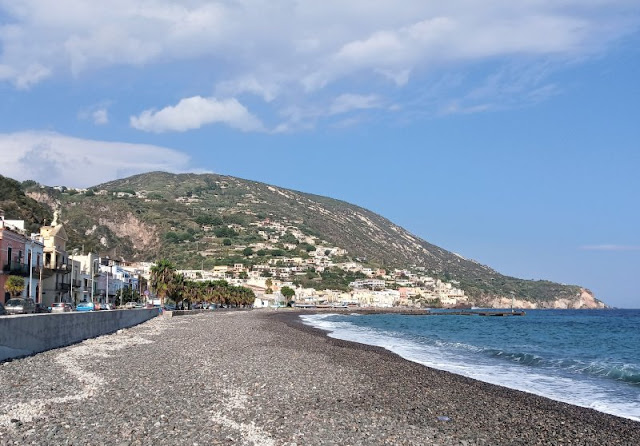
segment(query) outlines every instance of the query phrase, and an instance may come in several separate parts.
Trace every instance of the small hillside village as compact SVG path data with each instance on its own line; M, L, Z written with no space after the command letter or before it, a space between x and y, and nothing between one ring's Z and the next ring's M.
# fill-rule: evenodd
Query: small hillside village
M264 263L247 265L242 263L216 266L210 269L177 270L189 281L226 280L229 284L250 288L256 296L254 307L260 308L284 306L285 299L281 291L285 286L294 289L295 295L292 299L298 305L360 306L365 307L423 307L436 306L451 307L467 305L467 297L455 281L447 282L430 277L418 267L413 271L405 269L386 269L374 268L359 260L343 261L347 254L344 249L326 244L306 235L294 226L266 219L250 223L265 241L253 243L248 247L256 251L272 248L276 243L288 250L296 246L287 242L292 236L300 242L313 246L304 257L288 257L264 258ZM0 277L0 302L6 302L11 296L4 286L9 275L18 275L24 278L25 284L22 296L31 298L45 307L55 302L69 302L73 304L83 301L117 304L125 291L135 290L148 303L158 303L151 290L147 288L153 263L145 262L130 262L67 249L68 236L56 213L50 225L40 227L39 233L26 234L24 221L0 219L0 262L3 267ZM349 283L349 291L327 289L321 290L296 285L297 279L311 271L317 273L336 268L361 277ZM229 224L229 229L242 230L238 225ZM204 225L203 231L211 230Z

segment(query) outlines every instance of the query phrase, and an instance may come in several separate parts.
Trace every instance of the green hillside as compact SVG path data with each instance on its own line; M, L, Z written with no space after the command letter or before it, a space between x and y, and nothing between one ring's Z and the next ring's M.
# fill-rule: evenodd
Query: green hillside
M580 286L568 286L546 281L528 281L502 275L488 267L445 250L415 236L381 216L355 205L341 201L232 177L213 174L175 174L152 172L98 185L85 192L71 190L61 191L32 184L27 190L28 195L50 205L59 206L72 246L132 260L153 260L165 256L183 268L209 268L215 265L241 263L248 265L297 256L304 258L317 245L338 247L344 249L334 261L358 260L368 266L388 269L401 268L425 272L433 277L459 282L459 286L478 303L495 296L514 296L536 302L547 302L562 298L575 298L581 291ZM270 233L281 232L268 225L279 225L285 231L272 243ZM307 279L319 281L326 280L319 275ZM23 207L30 208L32 200Z

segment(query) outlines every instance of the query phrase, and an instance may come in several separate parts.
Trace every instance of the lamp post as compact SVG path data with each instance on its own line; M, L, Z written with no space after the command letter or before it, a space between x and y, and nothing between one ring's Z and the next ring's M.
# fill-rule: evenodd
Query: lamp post
M31 241L29 247L29 293L28 297L32 299L33 291L32 292L33 278L33 273L32 269L33 259L33 241Z
M109 287L109 277L113 275L113 264L109 264L109 271L107 271L106 276L106 280L105 299L105 303L112 303L110 302Z
M73 257L77 254L78 250L77 248L73 249L71 259L70 257L72 267L71 269L70 290L70 297L73 302L74 306L78 304L74 296L73 291L74 271L74 261Z
M98 259L92 259L90 268L91 278L91 302L94 303L95 281L95 271L94 267L95 263Z

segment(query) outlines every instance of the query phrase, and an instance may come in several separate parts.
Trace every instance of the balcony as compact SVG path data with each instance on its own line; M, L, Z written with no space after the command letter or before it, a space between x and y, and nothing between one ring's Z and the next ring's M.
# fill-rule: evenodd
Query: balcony
M55 291L61 291L63 292L70 291L70 284L66 283L57 283L55 287Z
M60 264L58 265L50 263L45 263L44 266L44 270L43 270L45 275L50 276L56 273L64 274L68 274L71 273L71 268L66 264Z
M12 275L16 275L25 277L29 277L29 264L23 264L15 262L11 262L13 263L3 265L3 270L2 268L3 273ZM36 273L34 267L34 276Z

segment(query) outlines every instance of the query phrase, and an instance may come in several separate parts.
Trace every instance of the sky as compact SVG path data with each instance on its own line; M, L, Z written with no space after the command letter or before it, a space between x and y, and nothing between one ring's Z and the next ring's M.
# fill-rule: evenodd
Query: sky
M19 180L32 179L51 186L85 187L147 171L216 172L345 200L376 212L432 243L510 275L527 279L545 279L587 287L610 306L640 309L640 60L640 2L636 0L450 0L446 2L422 0L297 0L113 0L106 2L83 0L0 0L0 174Z

